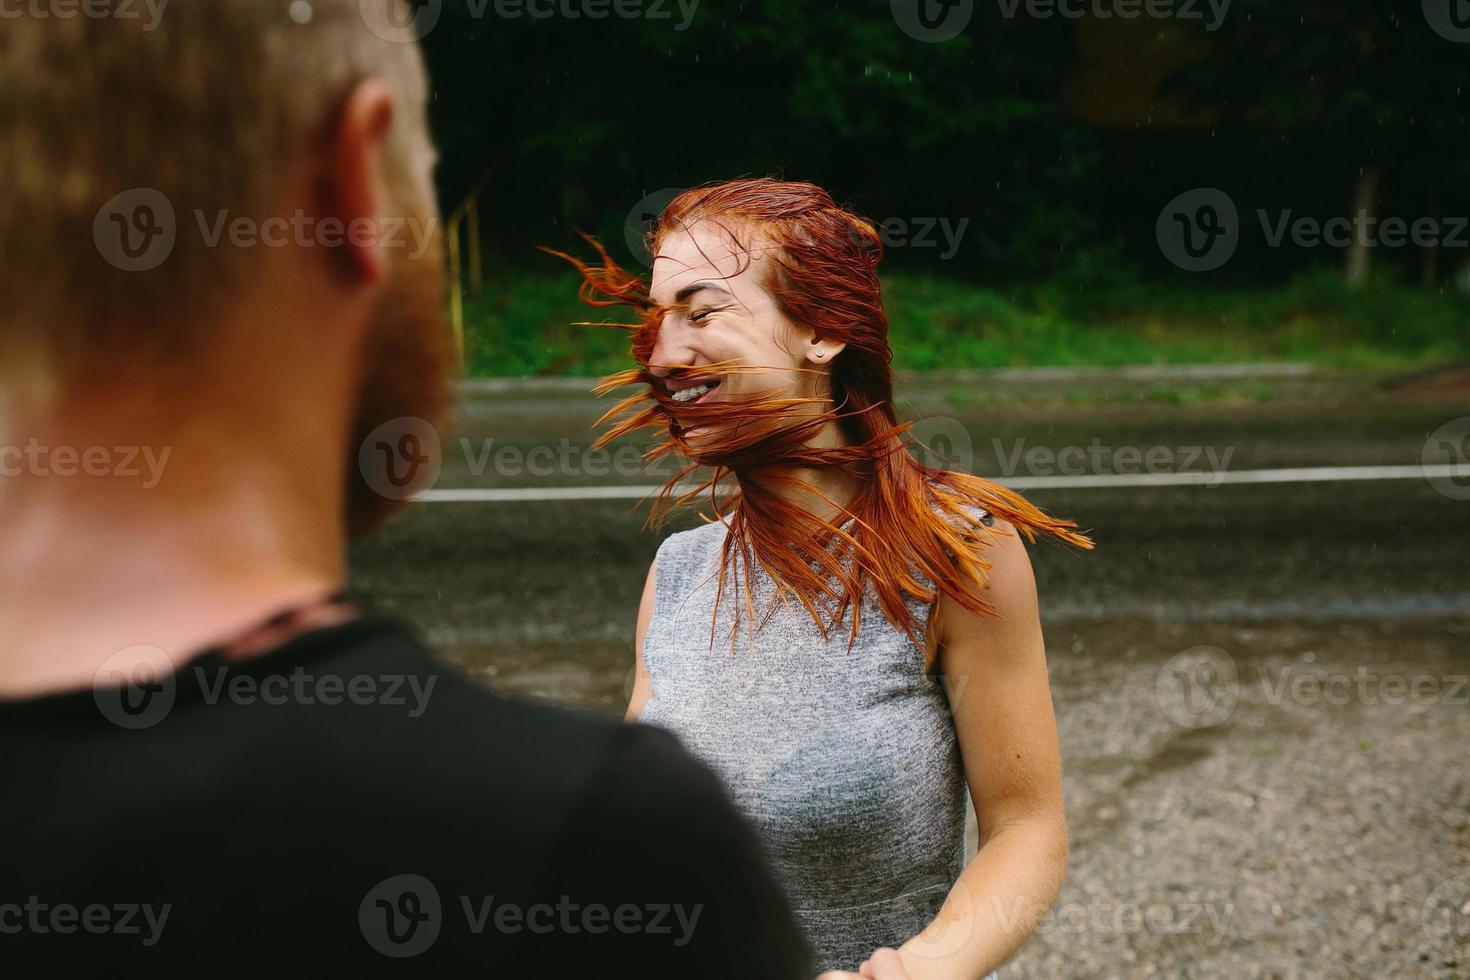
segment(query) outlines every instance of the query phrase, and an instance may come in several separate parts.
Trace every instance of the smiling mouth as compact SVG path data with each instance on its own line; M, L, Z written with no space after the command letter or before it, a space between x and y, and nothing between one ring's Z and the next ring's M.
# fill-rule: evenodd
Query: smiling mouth
M708 395L721 385L718 379L713 381L687 388L674 392L670 396L671 400L681 405L693 404L703 400Z

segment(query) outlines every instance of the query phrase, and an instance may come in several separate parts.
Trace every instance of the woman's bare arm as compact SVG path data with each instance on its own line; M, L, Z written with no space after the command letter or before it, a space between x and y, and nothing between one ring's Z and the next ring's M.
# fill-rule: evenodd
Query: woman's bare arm
M935 922L900 948L899 953L912 980L977 980L1010 958L1026 941L1057 898L1065 872L1069 849L1062 799L1060 755L1033 573L1025 545L1012 527L999 520L986 558L993 564L984 596L1000 617L972 613L946 596L935 610L940 669L946 678L964 769L980 823L980 851L957 880Z
M655 585L655 563L651 563L647 576L637 615L635 634L635 677L629 703L625 715L625 721L634 722L653 693L649 675L646 669L643 657L644 640L654 607Z

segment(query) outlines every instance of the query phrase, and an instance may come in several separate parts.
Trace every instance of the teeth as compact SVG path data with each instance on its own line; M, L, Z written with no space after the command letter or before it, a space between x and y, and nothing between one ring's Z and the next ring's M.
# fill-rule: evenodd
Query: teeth
M674 392L671 396L672 400L682 403L694 400L712 390L714 386L710 383L684 389Z

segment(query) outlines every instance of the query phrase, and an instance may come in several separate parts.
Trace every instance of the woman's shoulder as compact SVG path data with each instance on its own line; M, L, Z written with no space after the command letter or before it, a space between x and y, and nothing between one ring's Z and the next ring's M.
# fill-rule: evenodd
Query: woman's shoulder
M689 529L673 533L665 538L660 545L655 560L659 568L700 561L711 549L719 547L728 529L722 521L714 520Z
M951 495L951 491L932 480L929 482L931 510L953 525L962 525L967 522L942 504L939 498L940 494ZM993 527L996 521L995 516L981 504L971 501L967 501L959 503L959 509L971 524L978 523L988 527Z

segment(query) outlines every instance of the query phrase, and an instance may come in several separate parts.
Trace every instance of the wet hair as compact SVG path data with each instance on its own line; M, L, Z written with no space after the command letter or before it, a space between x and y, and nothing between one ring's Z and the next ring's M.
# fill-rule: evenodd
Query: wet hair
M659 439L645 457L650 463L677 451L691 461L663 485L648 520L656 528L671 508L708 496L716 517L727 524L717 596L730 584L743 590L731 635L732 648L743 610L755 621L749 573L755 563L776 582L776 594L761 623L789 596L808 610L825 638L852 607L848 650L858 634L863 596L870 590L886 619L922 650L922 629L905 602L906 595L928 603L945 593L974 613L997 613L981 595L990 566L984 554L992 528L974 512L975 506L1011 524L1031 541L1044 534L1081 548L1093 547L1074 522L1052 517L1015 492L972 474L927 466L911 452L911 424L898 422L893 405L892 355L877 269L884 250L873 224L836 204L827 191L810 183L745 178L684 191L668 204L648 233L650 255L668 236L702 222L714 222L741 246L747 266L754 241L771 247L771 273L763 284L787 319L812 330L816 338L845 344L829 365L830 398L801 398L770 394L685 405L674 402L649 369L659 327L669 309L652 302L649 283L624 269L593 239L597 260L590 263L556 251L582 274L581 299L596 307L627 306L637 313L638 323L600 325L630 329L635 367L607 377L597 389L602 394L631 383L645 386L604 413L598 424L609 424L596 446L646 428ZM860 479L860 489L846 504L828 499L836 514L822 520L777 492L784 484L820 494L796 469L839 466ZM760 365L659 365L680 381L762 370ZM837 448L813 448L808 441L835 423L847 444ZM719 435L696 446L684 440L684 431L706 425ZM688 478L707 466L708 477L694 485ZM730 478L739 486L733 493L721 493Z

